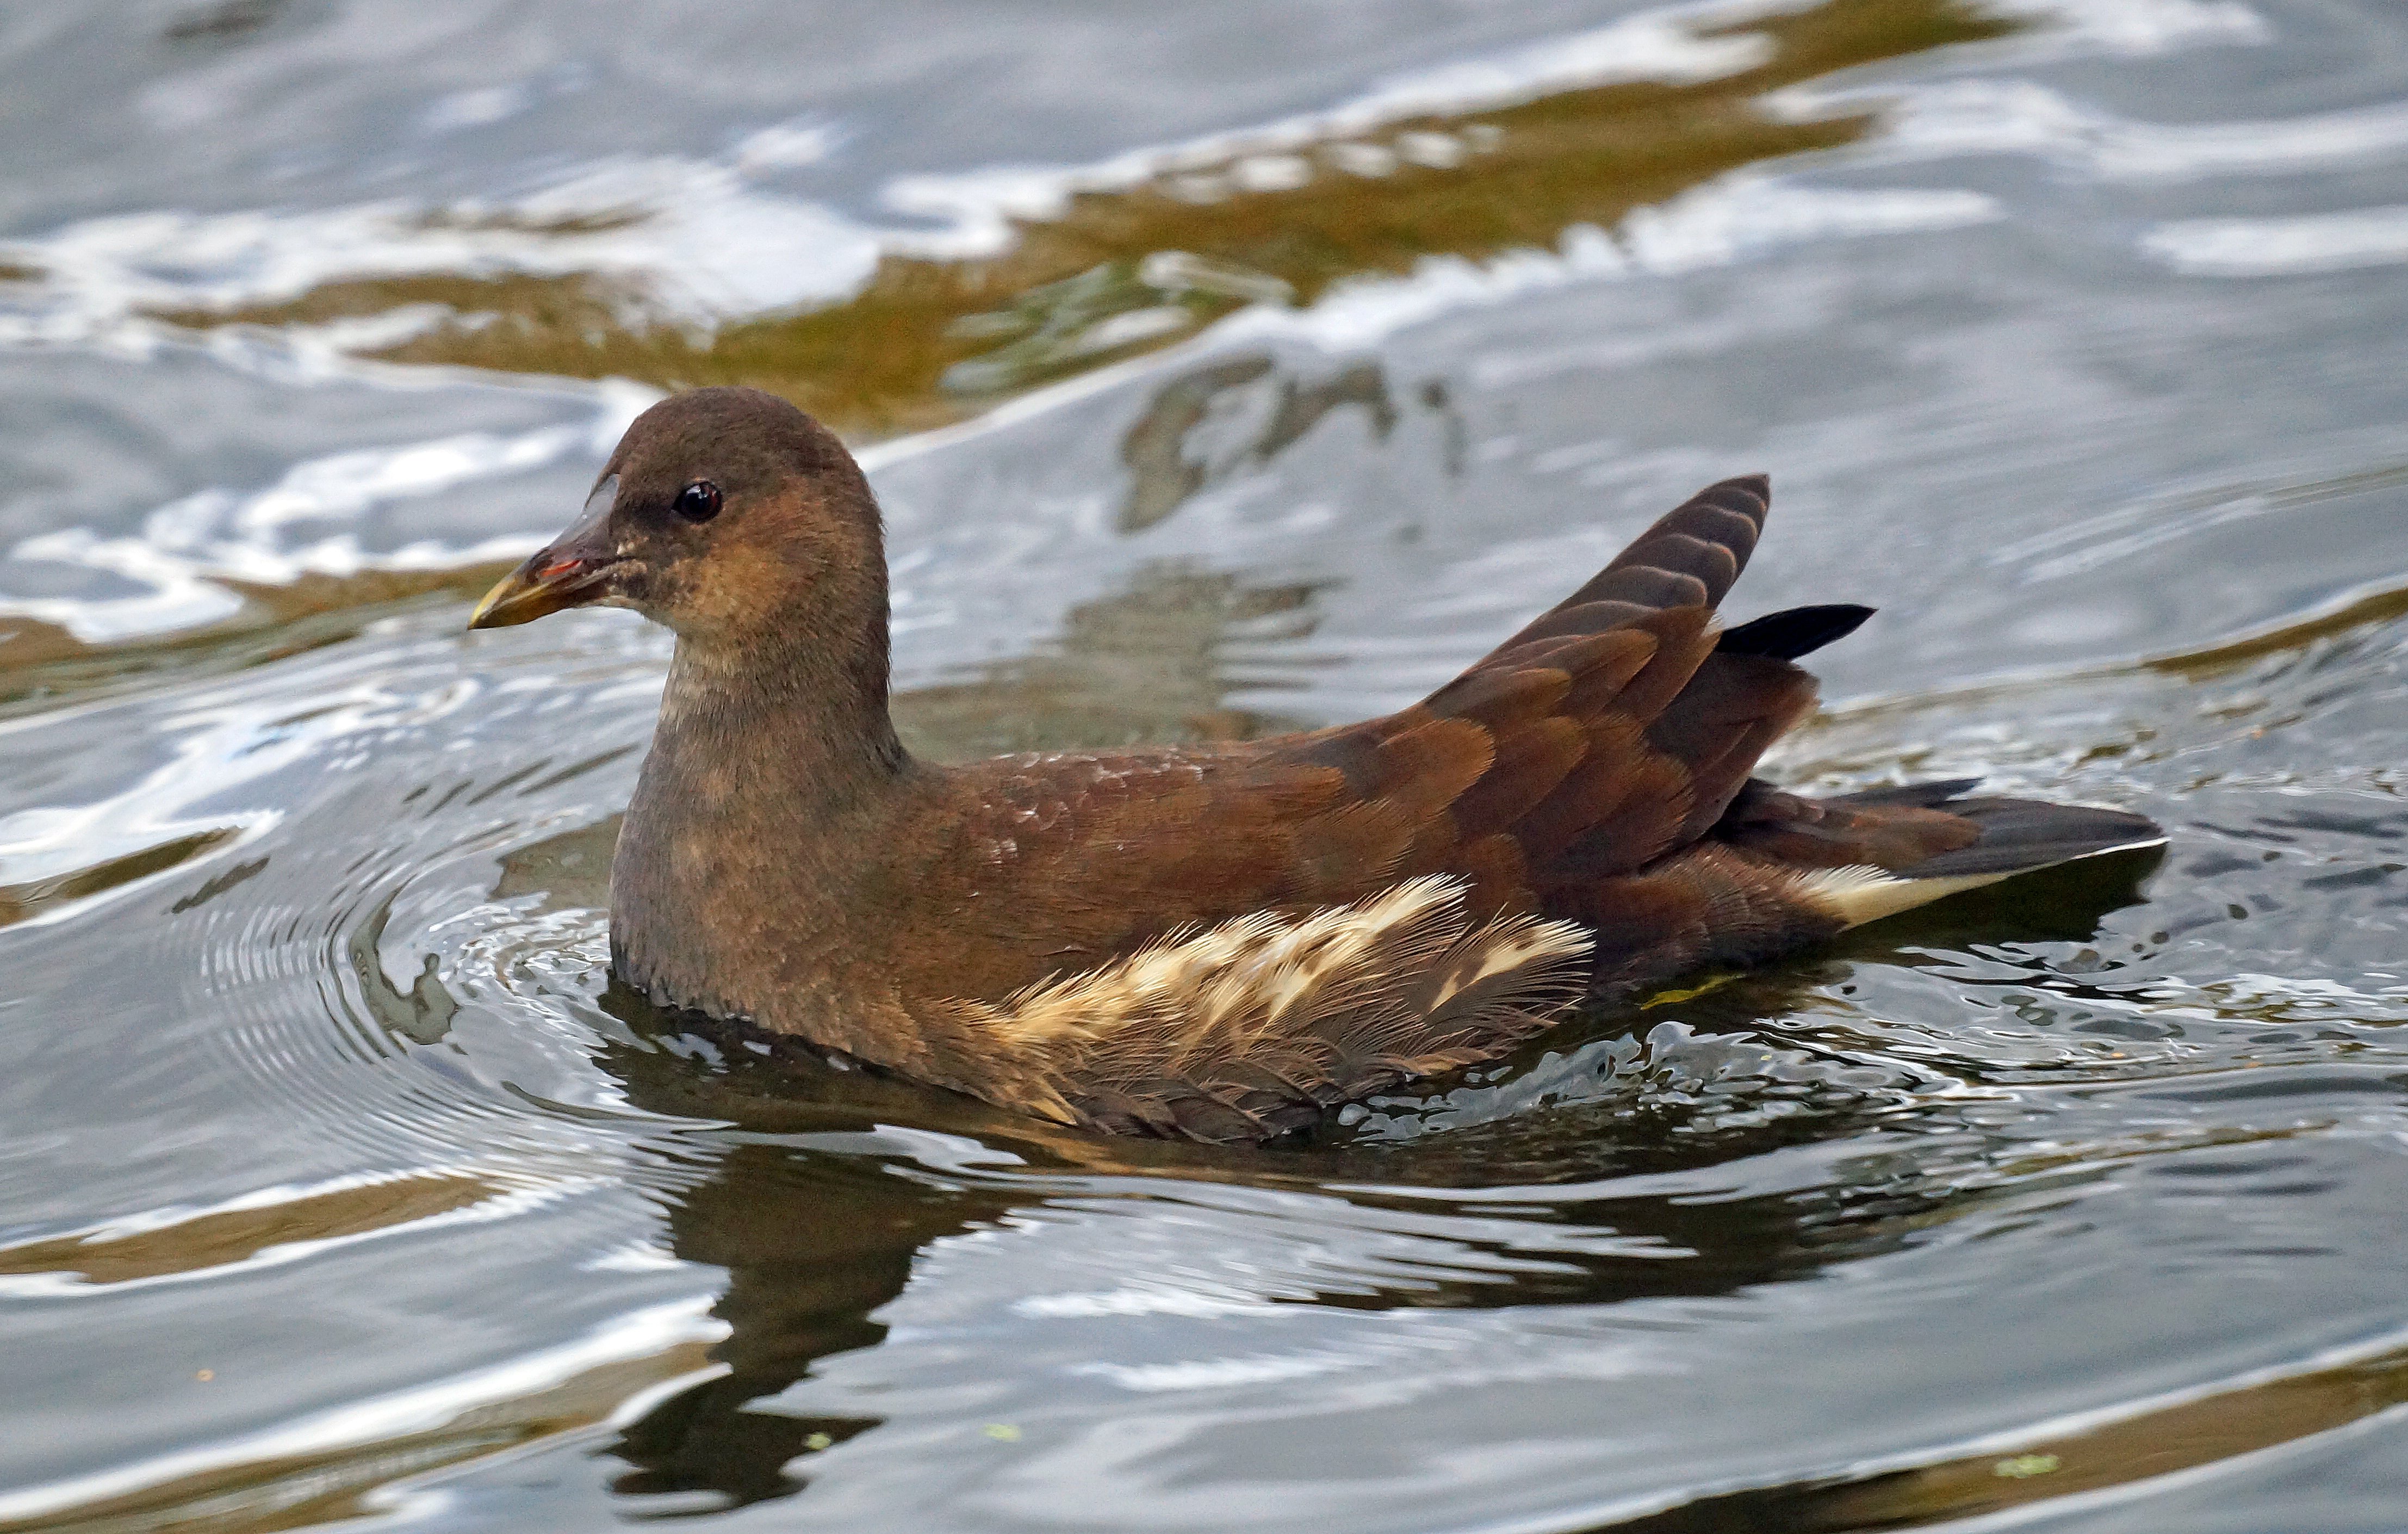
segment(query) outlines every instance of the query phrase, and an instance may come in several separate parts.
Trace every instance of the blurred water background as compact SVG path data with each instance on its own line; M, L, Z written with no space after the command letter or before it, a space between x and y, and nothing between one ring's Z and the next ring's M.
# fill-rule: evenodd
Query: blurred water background
M590 1529L677 1515L732 1528L1063 1530L2398 1530L2408 1496L2408 12L2384 0L1810 0L1656 7L1608 0L675 6L659 0L60 0L0 19L0 1530ZM658 696L666 638L620 612L468 635L473 594L566 522L624 421L666 387L734 380L795 396L860 445L889 514L906 733L931 753L1245 733L1398 707L1441 681L1708 480L1768 469L1776 512L1733 614L1844 599L1882 614L1819 662L1828 708L1774 763L1810 788L1979 773L2002 789L2144 810L2172 833L2164 861L2049 876L1855 934L1838 950L1581 1023L1499 1068L1387 1101L1302 1148L1240 1153L1093 1141L691 1031L609 984L601 877Z

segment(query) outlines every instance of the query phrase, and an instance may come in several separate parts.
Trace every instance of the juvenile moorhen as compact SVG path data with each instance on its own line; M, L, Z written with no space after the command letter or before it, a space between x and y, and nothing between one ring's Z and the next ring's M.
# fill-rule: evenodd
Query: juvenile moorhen
M1794 659L1856 628L1868 608L1804 607L1718 630L1713 615L1762 532L1770 491L1763 476L1726 480L1668 514L1595 578L1419 705L1369 722L1243 743L1024 754L946 767L911 758L889 721L888 598L880 515L865 478L838 438L790 403L748 388L705 388L657 403L627 429L578 523L494 587L470 626L503 627L579 604L634 608L678 638L657 724L611 867L611 951L617 970L661 1003L736 1019L1004 1106L1075 1125L1216 1140L1261 1140L1297 1128L1347 1099L1503 1053L1590 996L1625 996L1703 965L1747 965L1949 894L2068 860L2162 840L2149 819L2119 811L1968 795L1969 780L1808 799L1750 777L1759 753L1812 708L1815 683Z

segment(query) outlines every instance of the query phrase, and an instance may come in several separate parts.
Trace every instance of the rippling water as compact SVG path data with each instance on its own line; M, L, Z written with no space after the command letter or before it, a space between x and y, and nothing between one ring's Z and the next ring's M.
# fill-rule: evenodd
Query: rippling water
M872 10L223 0L212 5L20 7L0 18L0 1528L270 1530L350 1519L520 1532L681 1514L773 1528L2378 1530L2408 1509L2408 17L2376 0L2089 0L1962 10L1908 0L1663 10L1589 3L1041 11L914 0ZM1549 602L1699 482L1768 468L1776 514L1734 612L1861 598L1882 616L1824 663L1828 711L1780 751L1778 777L1815 788L1948 775L2152 813L2172 833L2163 859L2065 869L1884 924L1792 964L1587 1018L1501 1066L1375 1104L1303 1149L1243 1153L1094 1140L690 1028L609 982L602 881L664 674L663 637L617 613L466 634L469 595L566 518L620 427L665 381L755 374L821 402L860 435L892 524L902 723L934 754L1326 724L1412 700ZM915 281L951 295L917 320L893 295Z

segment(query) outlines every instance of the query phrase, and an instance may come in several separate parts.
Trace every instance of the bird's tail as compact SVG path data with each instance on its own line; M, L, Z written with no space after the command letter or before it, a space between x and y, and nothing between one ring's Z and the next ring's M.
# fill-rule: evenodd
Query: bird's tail
M1813 902L1852 927L2021 874L2084 858L2162 845L2166 833L2146 816L2115 810L1995 796L1964 796L1979 781L1968 779L1903 785L1811 801L1768 790L1757 806L1735 805L1727 839L1799 868L1802 889Z

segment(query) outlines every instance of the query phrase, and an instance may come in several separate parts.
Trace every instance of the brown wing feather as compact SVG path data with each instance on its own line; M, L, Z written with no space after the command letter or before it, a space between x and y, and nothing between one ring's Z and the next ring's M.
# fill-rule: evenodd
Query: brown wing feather
M1964 816L1933 806L1948 797L1945 792L1925 802L1889 797L1814 799L1783 791L1758 780L1749 780L1730 805L1715 833L1717 840L1789 867L1809 869L1866 867L1906 872L1936 856L1972 845L1980 837L1979 827ZM1944 790L1971 785L1958 783L1935 785Z
M1029 888L1080 888L1083 898L1055 925L1075 935L1049 968L989 976L975 996L1001 996L1111 963L1142 965L1143 946L1169 931L1268 912L1284 922L1378 896L1408 881L1451 875L1468 922L1568 916L1593 930L1592 982L1612 990L1719 958L1750 958L1838 928L1828 914L1801 907L1790 852L1825 824L1747 777L1759 753L1813 704L1813 679L1780 655L1717 649L1713 610L1743 568L1767 515L1766 481L1755 476L1713 486L1657 523L1594 579L1422 703L1384 718L1215 753L1060 759L1019 796L1065 803L1065 835L1037 838L1023 853ZM1028 1068L1076 1114L1104 1125L1208 1139L1254 1138L1396 1079L1491 1056L1548 1020L1549 1010L1514 1005L1510 969L1439 1007L1383 994L1375 1006L1324 994L1311 1021L1273 1010L1241 1030L1143 1011L1119 1035ZM1945 813L1905 808L1828 812L1828 821L1875 819L1918 850L1947 840ZM1402 939L1396 963L1438 972ZM1102 854L1118 846L1144 849L1125 866Z
M1682 843L1697 839L1717 823L1746 782L1756 761L1772 741L1810 712L1817 696L1813 678L1788 661L1756 655L1725 653L1719 650L1709 655L1648 728L1649 744L1685 766L1691 778L1688 807L1677 835Z
M1498 648L1499 655L1533 639L1554 634L1600 632L1664 609L1695 606L1711 611L1729 591L1754 550L1769 510L1769 480L1761 474L1727 480L1705 489L1648 528L1592 580ZM1573 619L1574 611L1587 606L1605 609Z
M1759 475L1715 484L1659 521L1594 579L1421 704L1382 720L1265 745L1265 767L1335 767L1352 796L1412 824L1396 873L1458 872L1478 881L1485 903L1544 906L1552 891L1639 869L1695 839L1718 821L1763 748L1813 704L1813 680L1787 662L1756 655L1717 655L1710 619L1754 549L1768 509L1767 483ZM1516 855L1503 859L1490 838L1510 841ZM1427 773L1424 762L1441 758L1444 773Z

